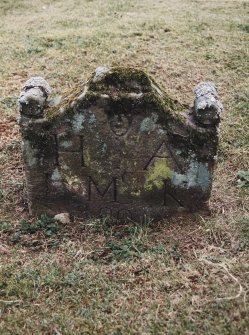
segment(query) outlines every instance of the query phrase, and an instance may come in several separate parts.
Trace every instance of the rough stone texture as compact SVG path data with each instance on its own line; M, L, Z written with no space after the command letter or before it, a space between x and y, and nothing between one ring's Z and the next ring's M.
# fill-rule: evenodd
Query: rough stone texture
M160 219L182 211L190 212L207 210L212 183L212 177L218 141L218 125L221 108L215 88L208 83L199 85L196 89L195 108L187 108L162 91L151 78L141 71L134 69L109 69L99 67L87 83L77 85L50 107L46 104L39 104L43 107L37 115L37 109L27 100L27 108L23 109L22 94L20 100L20 124L23 141L23 150L26 172L29 208L32 215L44 213L53 214L67 211L71 215L82 218L110 216L115 220L142 220L150 218ZM28 97L31 91L40 86L26 85L25 93Z
M218 98L218 94L216 88L212 83L208 82L202 82L197 85L194 91L196 96L194 105L194 109L196 121L204 125L212 125L216 124L220 122L220 115L223 109L223 107Z
M47 100L48 94L51 93L51 89L48 83L41 77L32 77L25 83L22 89L19 99L19 109L21 114L26 115L30 117L37 117L41 116L42 112Z
M60 223L65 224L69 224L70 222L70 214L68 213L59 213L61 214L56 214L54 217L55 220Z

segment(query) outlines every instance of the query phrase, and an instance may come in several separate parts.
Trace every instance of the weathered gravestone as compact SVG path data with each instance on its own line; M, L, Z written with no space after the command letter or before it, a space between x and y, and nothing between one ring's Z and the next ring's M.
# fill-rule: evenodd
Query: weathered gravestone
M216 89L209 83L202 83L197 86L194 107L189 109L161 91L154 81L143 72L135 69L116 69L98 68L90 80L84 84L80 84L68 92L57 101L47 101L50 90L48 83L40 77L31 78L24 86L19 99L20 112L21 116L19 120L23 141L23 150L26 172L29 209L32 216L43 213L54 214L67 211L78 218L109 216L121 220L131 219L140 220L145 217L160 219L177 212L206 210L212 183L212 176L218 141L218 131L219 117L222 107L218 100Z

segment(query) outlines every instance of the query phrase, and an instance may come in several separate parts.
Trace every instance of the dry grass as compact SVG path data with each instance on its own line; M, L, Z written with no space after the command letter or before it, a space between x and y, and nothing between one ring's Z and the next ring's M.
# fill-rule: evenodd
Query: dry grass
M0 5L0 176L0 324L1 334L231 334L249 334L248 301L248 251L249 245L248 188L239 189L236 184L238 170L249 171L249 150L248 123L249 92L248 25L249 3L245 1L152 0L81 0L53 1L1 0ZM218 162L211 201L212 217L180 217L156 225L150 224L141 227L134 224L114 228L104 221L75 222L69 227L59 226L43 217L42 221L31 220L31 229L28 221L20 138L16 122L16 99L22 85L29 76L42 75L47 79L57 94L79 80L85 80L99 65L114 66L126 65L143 68L150 74L168 91L184 103L192 104L192 89L200 80L210 80L216 83L225 108L222 124Z

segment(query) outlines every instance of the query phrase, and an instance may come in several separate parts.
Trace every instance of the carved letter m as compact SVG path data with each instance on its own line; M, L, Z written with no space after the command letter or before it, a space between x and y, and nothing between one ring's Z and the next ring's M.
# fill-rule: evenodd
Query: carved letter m
M91 201L92 199L92 187L94 184L95 189L97 192L102 198L111 190L113 184L112 197L112 201L116 202L117 200L117 178L113 176L111 181L104 190L105 191L101 191L98 184L95 182L93 178L89 176L88 196L88 201Z

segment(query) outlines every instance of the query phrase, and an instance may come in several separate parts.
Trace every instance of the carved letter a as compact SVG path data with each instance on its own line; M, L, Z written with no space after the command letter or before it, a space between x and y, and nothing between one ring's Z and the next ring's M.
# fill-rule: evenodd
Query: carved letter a
M167 152L169 151L167 146L166 141L163 141L157 148L153 154L152 156L147 163L144 168L144 170L147 170L151 163L153 162L154 158L166 158L170 157L169 153Z
M180 165L177 160L177 159L167 143L166 139L165 141L164 139L163 141L156 149L151 157L146 164L144 168L144 170L148 170L148 168L153 162L155 158L166 159L166 158L169 159L173 160L179 171L182 171L182 169Z

